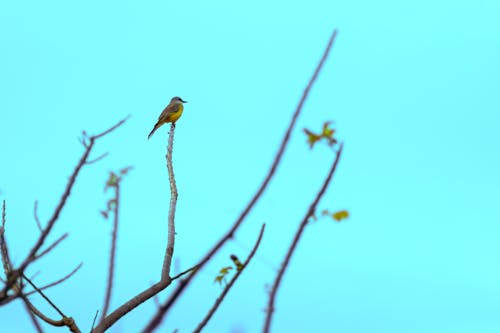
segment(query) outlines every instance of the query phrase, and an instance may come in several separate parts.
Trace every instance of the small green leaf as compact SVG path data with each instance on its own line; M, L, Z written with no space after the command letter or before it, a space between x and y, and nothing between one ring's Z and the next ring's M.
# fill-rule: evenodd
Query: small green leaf
M336 221L339 222L343 220L348 218L349 216L349 212L346 210L340 210L342 211L338 211L332 214L332 218Z
M232 267L228 266L226 267L225 267L220 270L220 274L225 275L229 273L229 271L233 269Z
M219 275L215 278L214 282L221 284L223 280L224 276L220 275Z
M313 132L308 129L304 129L304 131L307 137L307 142L312 150L315 144L323 139L326 141L329 146L332 146L338 142L334 137L335 131L336 130L330 127L331 122L330 121L326 121L323 125L321 132L321 133L318 134Z

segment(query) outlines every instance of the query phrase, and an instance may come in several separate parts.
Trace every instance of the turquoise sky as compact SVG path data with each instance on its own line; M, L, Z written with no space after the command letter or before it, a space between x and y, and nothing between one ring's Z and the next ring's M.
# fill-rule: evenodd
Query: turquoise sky
M497 333L500 326L500 239L500 136L500 1L241 1L162 1L21 1L0 3L0 199L7 201L7 237L15 263L22 261L38 235L33 216L33 201L38 200L41 221L48 220L83 149L78 139L82 130L96 134L129 114L133 116L123 127L97 144L95 156L108 151L109 157L83 170L51 239L69 231L70 237L55 251L30 269L39 284L54 281L83 261L83 268L69 281L48 291L49 296L86 331L103 302L111 225L98 214L111 194L102 192L108 173L126 166L135 167L123 182L116 283L112 309L159 279L165 243L169 190L165 165L166 125L149 140L145 139L163 108L175 94L189 102L175 132L174 163L180 196L177 210L176 267L181 271L193 265L229 227L260 184L272 160L291 115L334 27L340 30L331 54L309 97L278 172L261 201L236 236L204 270L175 307L159 332L192 332L222 289L212 282L220 268L230 264L229 254L246 257L263 222L268 223L261 248L209 325L205 332L260 332L269 288L296 228L326 174L334 155L328 147L307 148L302 128L319 129L324 121L332 119L345 146L339 169L319 208L348 209L352 218L340 224L324 219L308 226L279 291L272 332ZM21 302L0 308L1 332L34 332ZM121 320L110 332L138 332L156 307L151 301ZM48 309L40 299L34 300L43 309ZM46 326L46 332L62 331Z

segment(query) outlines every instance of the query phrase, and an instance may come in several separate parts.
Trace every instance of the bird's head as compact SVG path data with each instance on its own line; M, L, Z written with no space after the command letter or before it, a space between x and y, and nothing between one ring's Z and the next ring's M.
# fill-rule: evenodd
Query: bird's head
M172 104L178 104L187 103L187 101L186 101L181 98L176 96L177 97L173 97L170 102Z

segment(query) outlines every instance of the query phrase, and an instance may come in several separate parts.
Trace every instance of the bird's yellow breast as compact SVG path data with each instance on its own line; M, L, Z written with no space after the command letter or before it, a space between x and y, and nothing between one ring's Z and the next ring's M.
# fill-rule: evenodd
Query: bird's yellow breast
M175 111L171 113L167 116L166 122L176 122L181 116L183 112L183 105L181 104L179 104L176 111Z

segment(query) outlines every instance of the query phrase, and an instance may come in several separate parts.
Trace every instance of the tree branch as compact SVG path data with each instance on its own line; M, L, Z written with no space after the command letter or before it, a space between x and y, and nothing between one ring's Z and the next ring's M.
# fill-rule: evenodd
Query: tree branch
M240 270L237 269L236 273L230 281L225 287L221 294L216 300L214 304L209 311L205 317L193 332L199 333L205 326L211 318L222 302L230 289L246 267L250 261L253 257L261 241L265 228L265 224L263 224L260 231L258 238L251 252L243 264ZM144 333L149 332L148 330L145 330Z
M175 130L175 123L171 123L171 125L168 142L166 159L167 163L167 168L169 176L169 181L171 193L170 205L169 209L168 218L168 237L162 272L162 279L170 279L169 275L170 273L174 249L175 239L175 215L177 199L178 195L174 173L172 162L173 145L173 141Z
M3 268L4 269L4 273L6 277L6 285L9 280L11 269L12 271L12 266L5 238L6 211L6 204L5 200L3 200L2 209L2 224L0 227L0 250ZM1 297L0 299L0 305L1 303ZM7 294L4 295L7 296Z
M115 193L115 203L113 207L114 215L114 219L111 240L110 258L109 263L107 284L105 298L103 308L101 315L101 322L105 318L109 308L113 286L115 264L116 248L119 217L120 189L120 180L116 180L116 184L113 185Z
M172 123L169 135L166 158L167 160L167 167L171 192L171 197L168 218L168 236L166 250L162 270L160 281L154 284L129 300L120 306L104 318L101 321L92 331L92 333L102 333L114 324L125 315L144 302L151 298L170 285L172 281L169 275L174 250L175 232L175 213L177 197L177 191L172 163L173 144L175 128L175 123Z
M270 293L268 305L266 313L266 318L263 330L264 333L269 333L271 322L274 311L275 298L285 272L289 265L290 260L302 235L310 217L314 215L317 205L324 194L330 182L338 164L342 152L343 144L341 143L337 152L333 163L323 184L307 211L302 220L291 244L289 248L272 287Z
M77 333L81 333L73 318L66 316L38 287L28 278L23 274L23 279L27 281L36 291L39 294L55 309L62 318L61 320L54 320L44 315L29 301L25 295L21 296L25 303L34 314L41 319L51 325L56 326L67 326L71 332Z
M338 31L334 30L328 42L324 52L309 82L304 90L303 94L289 124L277 153L265 178L259 188L240 215L223 237L209 250L199 263L197 272L202 268L221 247L230 239L231 239L246 217L260 198L277 169L281 161L284 151L288 144L291 133L295 125L297 119L302 110L303 105L307 98L310 90L315 82L328 56ZM185 279L173 290L171 295L160 311L166 314L171 307L184 290L190 283L196 274L191 274Z
M37 258L37 253L41 248L52 229L68 199L77 177L87 160L96 140L113 131L124 123L129 118L127 117L119 122L115 125L101 133L90 137L88 143L84 142L85 150L69 179L65 189L53 213L46 226L41 233L37 241L25 259L21 264L18 269L11 271L10 276L0 294L0 302L7 296L7 292L23 274L27 266Z
M24 303L26 311L27 311L30 318L37 332L38 333L43 333L43 330L35 315L33 313L30 307L30 305L27 301L27 298L23 298Z

